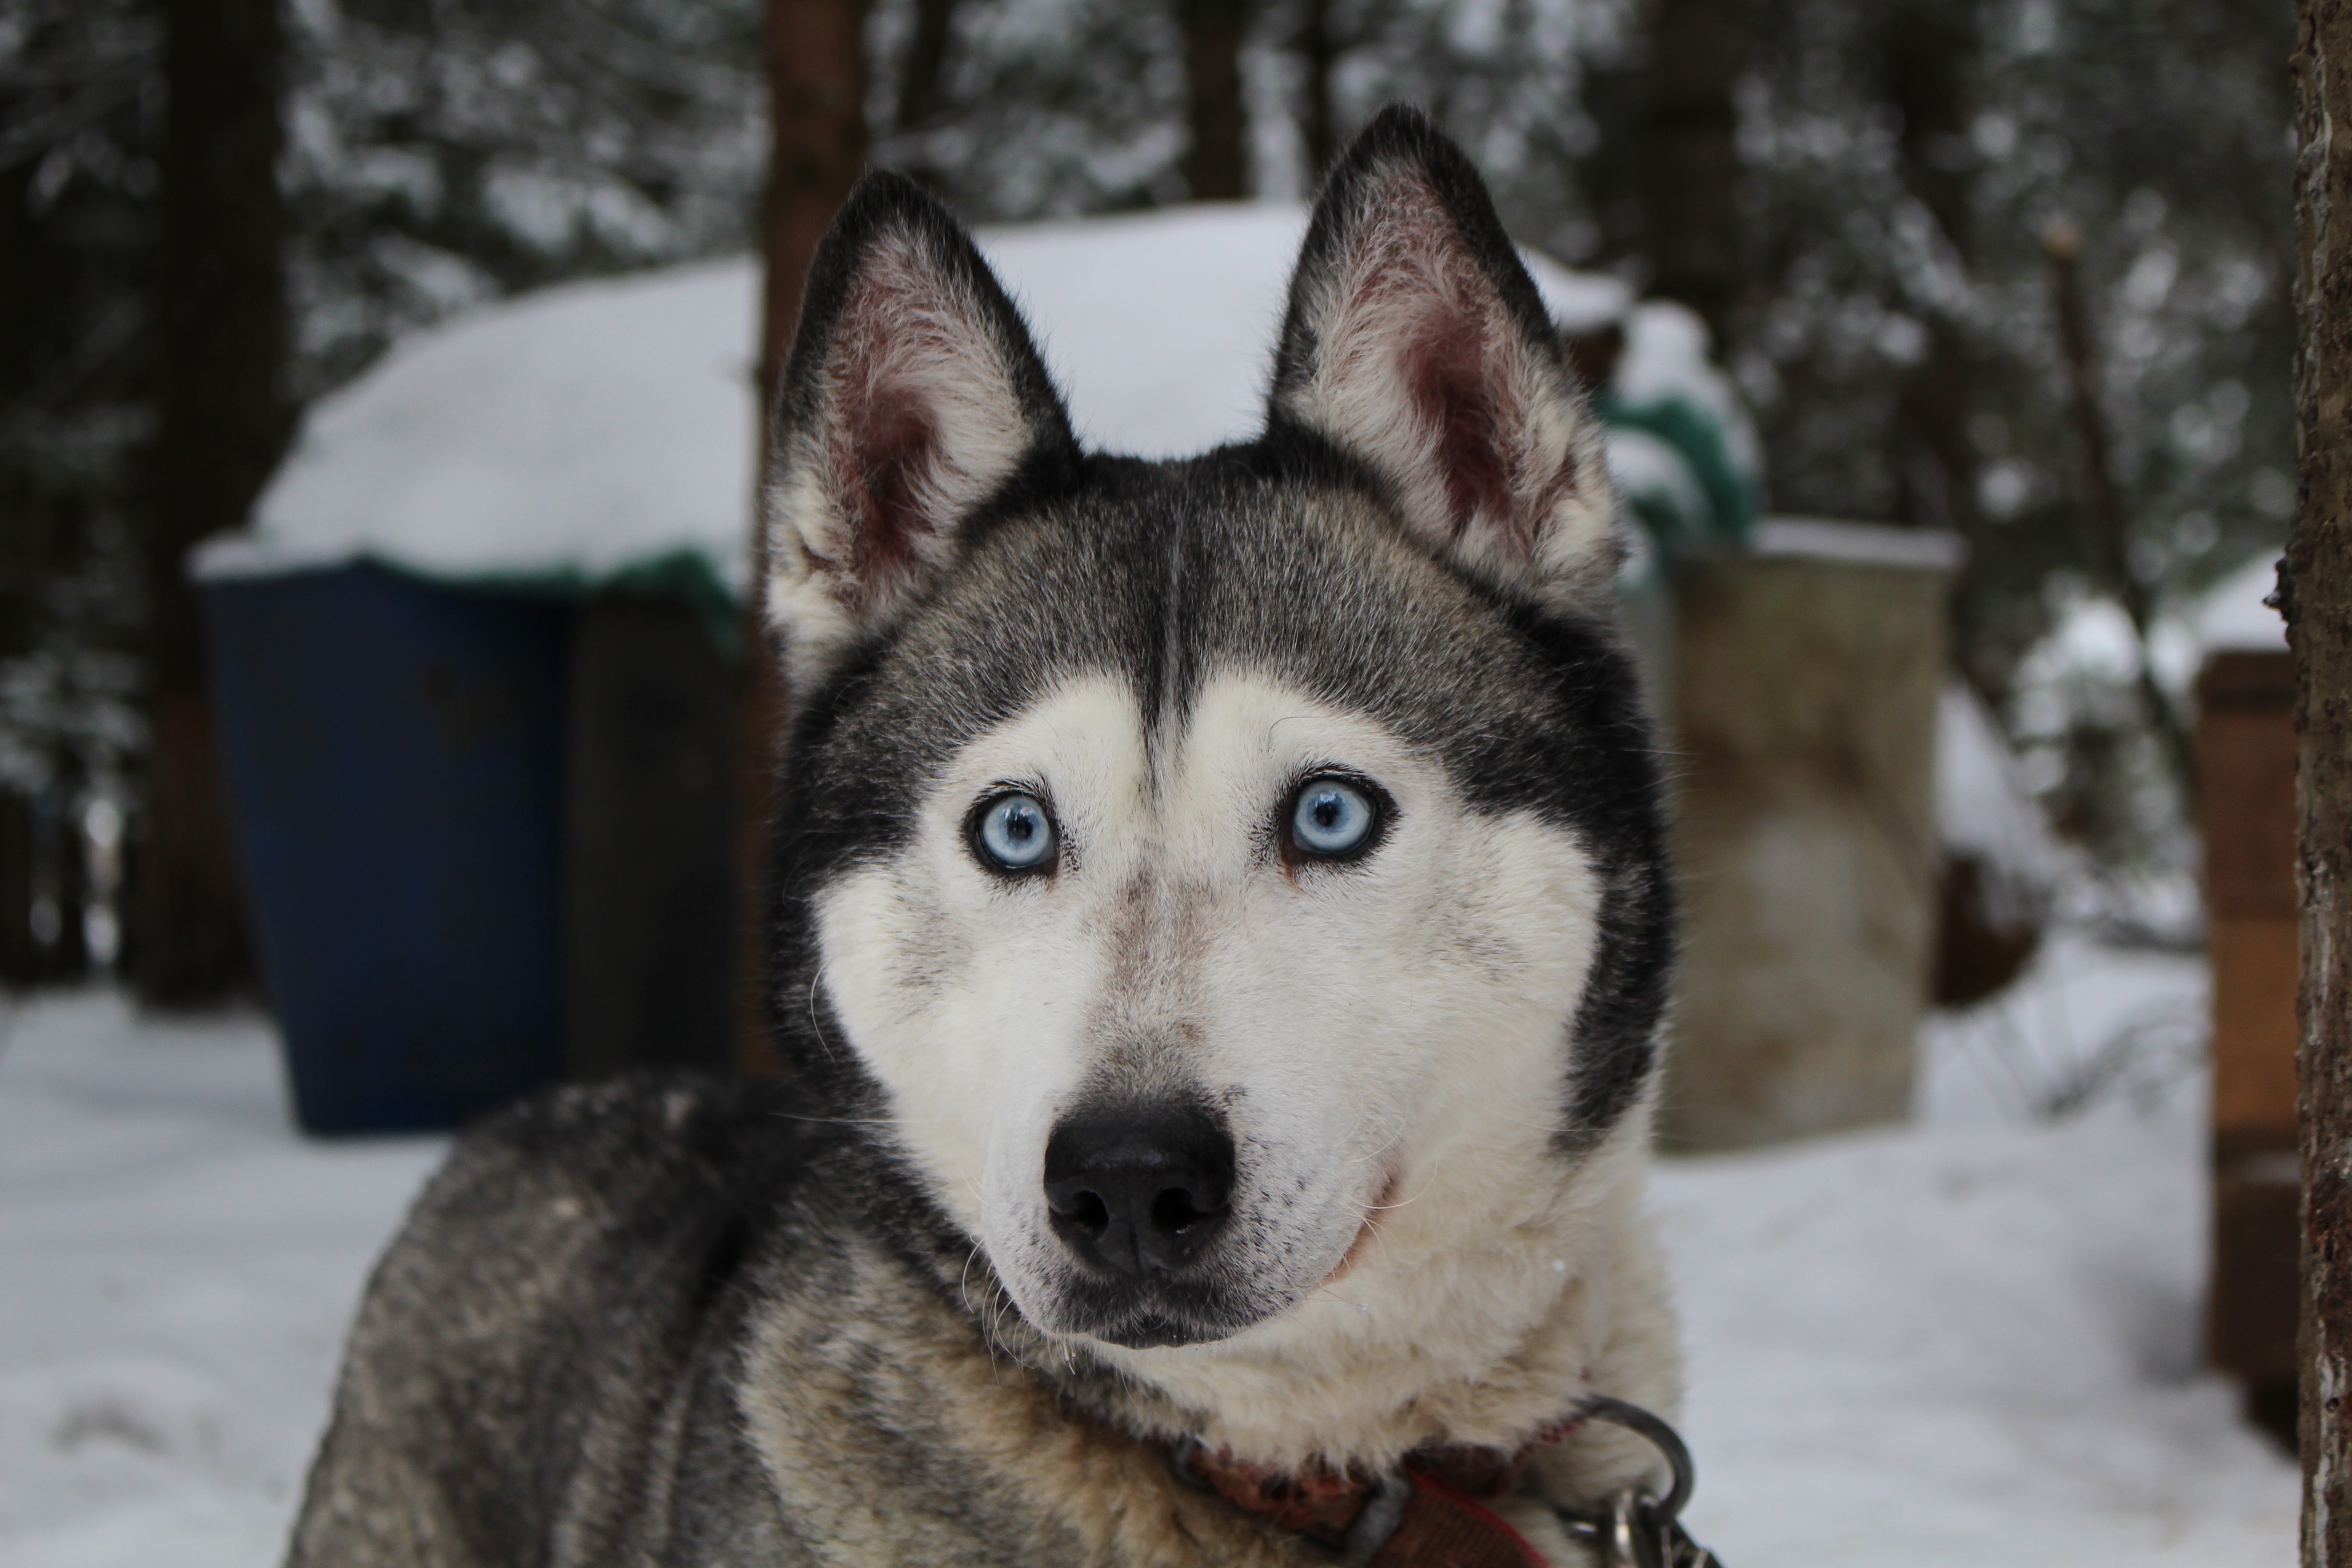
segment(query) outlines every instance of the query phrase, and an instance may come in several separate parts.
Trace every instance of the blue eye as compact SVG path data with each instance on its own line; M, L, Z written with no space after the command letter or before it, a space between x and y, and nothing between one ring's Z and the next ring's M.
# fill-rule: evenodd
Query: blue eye
M983 861L1000 870L1013 872L1036 870L1051 863L1057 839L1048 810L1037 797L1024 793L1008 792L986 800L976 816L972 830L974 843Z
M1298 850L1311 857L1342 859L1368 847L1380 820L1376 805L1362 787L1341 777L1325 776L1308 780L1297 792L1290 816L1290 839Z

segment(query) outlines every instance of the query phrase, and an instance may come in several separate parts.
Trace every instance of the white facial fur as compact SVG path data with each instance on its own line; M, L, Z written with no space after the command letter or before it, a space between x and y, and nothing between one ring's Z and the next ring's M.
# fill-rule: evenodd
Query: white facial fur
M1580 1164L1553 1146L1572 1070L1570 1031L1595 943L1596 876L1572 832L1528 814L1473 812L1434 763L1373 721L1255 676L1213 673L1189 713L1148 739L1133 691L1110 677L1073 678L964 749L926 801L911 844L837 880L818 909L824 986L848 1039L890 1095L895 1134L989 1257L1025 1317L1046 1331L1066 1331L1058 1288L1071 1265L1049 1227L1040 1173L1049 1130L1082 1086L1107 1071L1183 1076L1223 1107L1239 1152L1228 1260L1258 1322L1223 1342L1145 1352L1093 1347L1266 1452L1329 1446L1316 1431L1371 1418L1339 1404L1383 1404L1533 1354L1524 1404L1490 1417L1529 1426L1559 1412L1562 1380L1590 1379L1607 1316L1538 1351L1539 1329L1601 1267L1654 1283L1633 1252L1646 1106ZM1381 847L1357 865L1283 867L1272 834L1301 777L1336 765L1378 781L1398 807ZM975 803L1006 784L1039 791L1053 803L1065 856L1055 876L1003 880L975 861L964 826ZM1331 1409L1297 1408L1298 1373L1328 1363Z

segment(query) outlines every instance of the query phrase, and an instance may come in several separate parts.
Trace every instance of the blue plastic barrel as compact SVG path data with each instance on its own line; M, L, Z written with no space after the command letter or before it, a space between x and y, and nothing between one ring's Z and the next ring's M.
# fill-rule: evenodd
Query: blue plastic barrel
M220 740L269 998L282 1031L300 1125L320 1133L450 1128L560 1076L564 1047L562 905L563 744L569 607L551 600L445 587L365 565L203 584Z

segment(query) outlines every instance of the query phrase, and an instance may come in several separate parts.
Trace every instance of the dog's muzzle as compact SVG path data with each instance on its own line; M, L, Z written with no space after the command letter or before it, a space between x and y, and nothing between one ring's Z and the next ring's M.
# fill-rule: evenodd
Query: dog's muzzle
M1235 1173L1235 1144L1218 1117L1195 1102L1158 1100L1083 1103L1063 1118L1047 1140L1043 1184L1051 1228L1077 1267L1067 1295L1087 1332L1129 1345L1187 1342L1229 1331L1204 1277L1204 1264L1228 1223Z

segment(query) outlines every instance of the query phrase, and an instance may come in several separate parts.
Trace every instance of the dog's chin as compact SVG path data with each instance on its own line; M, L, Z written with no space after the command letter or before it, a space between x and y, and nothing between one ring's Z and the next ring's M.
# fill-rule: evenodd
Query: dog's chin
M1033 1323L1061 1338L1090 1340L1123 1349L1137 1350L1199 1345L1231 1338L1274 1314L1280 1305L1245 1302L1206 1282L1165 1279L1147 1285L1075 1275L1050 1289L1044 1310L1030 1314Z
M1135 1350L1180 1347L1205 1343L1226 1338L1239 1330L1219 1326L1207 1326L1148 1311L1118 1323L1082 1331L1080 1336L1125 1349Z

